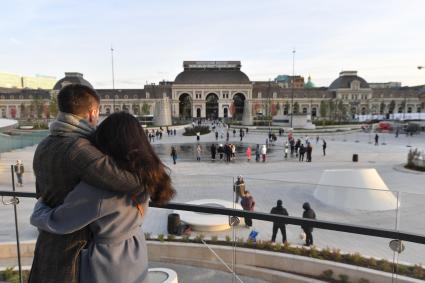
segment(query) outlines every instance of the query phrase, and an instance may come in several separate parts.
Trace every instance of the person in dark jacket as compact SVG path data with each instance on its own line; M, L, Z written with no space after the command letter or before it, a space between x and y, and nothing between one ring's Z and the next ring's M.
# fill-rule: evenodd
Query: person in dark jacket
M247 211L254 211L255 203L255 201L248 190L247 191L246 189L245 194L242 198L241 203L242 208ZM252 225L252 219L248 217L245 217L245 221L246 227L251 227Z
M255 154L255 158L256 162L259 162L260 160L260 151L259 144L257 144L256 147Z
M177 157L177 153L175 147L171 147L171 154L170 154L173 160L173 164L176 164Z
M90 185L110 191L129 193L144 190L137 176L118 167L115 161L92 144L91 139L98 121L100 100L96 92L89 86L77 84L71 84L62 88L57 97L59 112L55 121L50 124L49 131L49 136L39 143L35 152L33 162L33 169L36 180L36 190L37 198L42 198L44 203L53 209L63 203L67 195L82 181ZM79 255L90 239L89 229L86 227L67 235L58 235L43 231L39 232L34 252L34 256L29 279L29 283L55 283L59 282L68 283L78 282L79 266L78 262Z
M282 241L284 244L287 240L286 233L286 227L284 223L274 222L273 227L272 241L273 243L275 242L277 233L279 229L280 229L282 236ZM282 200L278 200L277 203L276 207L273 207L270 212L272 214L288 216L288 212L287 211L282 205Z
M217 150L217 151L219 154L220 160L224 159L223 158L224 150L224 148L222 144L220 144Z
M309 225L303 225L302 228L304 232L306 235L306 244L304 245L308 246L313 245L313 238L312 234L313 230L313 227ZM306 201L303 205L304 212L303 213L303 218L314 219L316 219L316 215L313 209L311 209L310 204L307 202Z
M306 150L303 144L301 144L299 148L299 161L304 161L304 155Z
M215 160L216 157L216 153L217 149L215 144L212 144L210 149L211 151L211 156L212 160Z
M322 143L323 152L323 156L327 155L326 154L326 151L327 145L326 141L323 139L323 145Z
M307 162L311 162L312 160L312 147L310 143L308 143L306 148L305 149L307 157Z

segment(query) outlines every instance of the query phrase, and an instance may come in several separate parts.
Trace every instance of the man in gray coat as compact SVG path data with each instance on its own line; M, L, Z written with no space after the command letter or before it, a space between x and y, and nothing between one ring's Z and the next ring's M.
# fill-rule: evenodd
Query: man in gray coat
M34 155L33 167L36 180L36 193L49 207L55 207L63 203L66 196L81 180L93 186L111 191L126 193L142 190L140 183L134 175L126 171L119 169L112 159L104 154L91 144L90 138L98 121L100 100L96 92L91 87L75 84L63 87L57 97L59 112L57 118L50 126L50 135L39 144ZM29 282L36 282L51 283L55 282L74 283L78 282L79 262L79 254L89 240L89 231L87 227L76 232L65 235L58 235L40 231L35 248L34 257Z

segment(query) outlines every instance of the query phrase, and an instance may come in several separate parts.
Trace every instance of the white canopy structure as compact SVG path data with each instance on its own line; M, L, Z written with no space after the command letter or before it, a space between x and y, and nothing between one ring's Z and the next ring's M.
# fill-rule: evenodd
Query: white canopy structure
M392 210L398 208L399 204L396 196L388 188L376 170L372 168L370 169L345 169L325 170L323 173L314 193L315 198L330 206L348 210L358 210L375 211Z
M14 127L18 124L18 121L10 119L6 119L0 118L0 129L8 129Z

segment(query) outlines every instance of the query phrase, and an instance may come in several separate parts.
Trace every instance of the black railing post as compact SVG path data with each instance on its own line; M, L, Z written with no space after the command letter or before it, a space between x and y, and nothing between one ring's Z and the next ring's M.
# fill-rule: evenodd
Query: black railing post
M20 248L19 231L18 227L17 208L17 204L19 203L18 199L14 196L13 206L14 208L15 231L16 235L17 253L18 258L19 278L19 282L22 283L23 283L22 271L21 258ZM12 185L13 192L15 193L15 186L14 169L14 165L11 165Z

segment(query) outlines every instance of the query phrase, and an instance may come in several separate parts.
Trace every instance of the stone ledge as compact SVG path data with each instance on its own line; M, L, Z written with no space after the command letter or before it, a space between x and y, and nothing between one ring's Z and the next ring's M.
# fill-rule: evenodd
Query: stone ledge
M380 283L391 282L392 274L371 269L335 262L288 254L244 248L236 248L236 272L241 275L257 278L272 282L291 282L295 283L314 282L322 282L320 281L292 274L305 274L309 276L317 277L321 275L323 271L330 269L334 271L334 278L341 274L349 276L350 280L356 282L362 278L368 279L369 282ZM193 243L163 242L147 241L148 249L148 256L150 260L198 266L218 270L229 271L214 255L205 245ZM233 247L213 245L209 247L214 250L227 265L231 266L233 257ZM16 258L16 242L0 243L0 261L3 260ZM35 241L25 241L21 243L21 251L23 251L23 257L27 258L32 257L35 245ZM419 283L424 281L400 275L396 277L398 283Z

